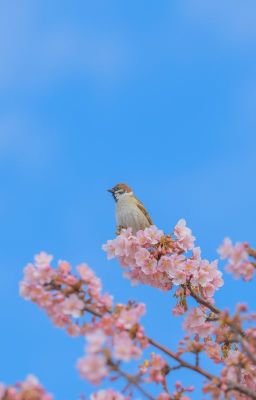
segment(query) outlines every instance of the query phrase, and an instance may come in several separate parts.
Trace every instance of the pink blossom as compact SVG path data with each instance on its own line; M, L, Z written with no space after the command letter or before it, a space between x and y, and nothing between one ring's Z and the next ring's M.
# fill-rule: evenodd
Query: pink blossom
M24 269L24 276L25 280L30 282L33 283L37 283L38 279L38 272L36 268L35 268L33 264L30 263L26 265Z
M118 326L120 326L126 329L130 329L138 322L141 317L141 316L145 314L146 307L145 304L141 303L130 309L123 309L120 314L117 321Z
M70 274L71 272L71 266L68 262L64 261L62 261L60 260L58 264L58 270L61 274L66 275Z
M95 276L94 271L90 269L88 265L84 263L77 266L77 270L81 278L85 283L89 283Z
M4 396L5 392L5 390L6 390L4 385L1 383L0 384L0 400L2 400Z
M174 285L180 285L186 283L186 273L182 270L180 269L179 271L177 268L175 275L173 272L171 276L172 276L172 280Z
M116 255L115 250L115 242L112 240L108 240L106 244L102 245L102 249L107 253L107 258L110 259L115 258Z
M84 308L84 302L81 300L79 298L76 294L72 294L67 298L65 299L63 303L62 310L65 315L70 315L74 317L75 318L77 318L81 316L83 308Z
M157 398L157 400L172 400L176 399L183 400L191 400L189 397L184 395L184 392L190 392L194 390L194 388L193 386L185 387L180 383L182 382L177 381L175 385L176 389L173 393L169 394L165 392L161 393Z
M222 259L228 258L228 263L226 267L227 271L232 273L234 277L238 279L238 278L242 277L246 281L252 279L255 269L252 263L250 263L246 243L237 242L234 246L229 238L225 238L223 244L219 247L218 251Z
M143 248L140 249L140 250L136 252L135 257L136 263L139 267L143 267L146 263L150 261L151 257L150 258L150 253L147 249Z
M53 258L53 256L48 254L45 252L40 252L40 253L36 255L34 259L35 259L35 265L38 267L45 267L50 265Z
M146 233L145 230L139 230L136 234L137 241L140 246L148 245L149 243L149 238Z
M185 251L191 250L192 249L194 245L195 237L191 235L187 235L183 238L178 240L178 242L182 250L183 249Z
M220 363L222 360L222 356L221 347L218 343L211 341L207 341L204 345L204 350L209 358L211 359L216 363Z
M159 261L158 263L158 267L157 268L159 271L168 273L170 270L173 264L172 259L172 257L177 256L175 255L171 256L162 256Z
M144 230L145 236L147 237L149 245L153 245L157 244L164 235L163 231L157 228L156 226L152 225Z
M45 390L41 385L36 377L30 374L25 381L17 383L12 386L6 386L0 383L0 400L27 400L31 399L42 400L53 400L53 396L48 393Z
M129 397L126 397L120 393L115 391L112 389L109 389L105 390L101 390L95 393L94 393L90 396L90 400L129 400Z
M155 273L157 269L157 260L153 258L151 258L146 261L145 262L142 267L142 272L143 270L144 274L149 275Z
M215 292L215 288L213 284L209 283L204 287L203 292L206 298L209 297L213 297L213 296Z
M96 330L86 333L86 337L88 344L88 345L86 348L87 352L91 353L95 353L100 351L101 350L103 345L106 341L107 338L104 332L100 329L96 329Z
M186 223L185 219L180 219L176 225L174 229L174 233L176 236L178 240L183 238L189 234L190 234L190 229L186 227Z
M183 326L186 331L191 334L197 334L200 336L205 337L209 335L212 331L213 327L212 326L209 322L206 322L206 317L203 311L198 307L193 307L195 308L191 308L189 312L184 321Z
M232 242L229 237L228 239L227 237L225 238L224 239L223 244L218 248L218 252L223 260L227 258L231 255L233 248Z
M77 363L77 367L81 376L93 384L97 385L101 383L101 382L108 374L108 370L105 359L102 355L94 354L91 354L79 359Z
M75 337L80 336L82 333L82 331L79 325L70 323L67 328L66 330L69 335Z
M149 374L148 381L158 383L162 383L165 381L165 377L163 373L163 370L166 366L167 365L165 361L160 355L155 353L151 353L151 360L146 362L146 364L142 365L141 370L141 372L145 374L148 371Z
M128 240L125 236L121 235L116 238L115 255L116 256L125 256L127 254Z
M195 237L192 234L192 233L191 229L186 226L186 222L184 219L180 219L176 225L174 229L174 232L177 238L178 242L182 249L184 249L186 251L192 249L194 246Z
M175 306L172 310L172 314L177 317L178 316L179 316L183 315L186 311L184 307L181 305L179 304Z
M186 225L185 220L180 220L176 226L175 231L177 237L177 241L169 235L164 236L163 232L154 226L147 228L143 231L139 231L136 235L132 235L131 229L123 230L117 238L110 241L103 247L107 252L111 249L111 255L117 257L122 267L127 268L125 274L135 285L139 282L166 290L170 290L173 284L178 285L186 283L187 279L197 274L200 267L200 252L198 248L194 251L192 258L188 259L182 253L194 247L194 238L190 230Z
M172 398L168 393L164 392L163 392L159 394L157 398L157 400L171 400Z
M100 296L99 301L107 310L111 310L111 309L113 305L113 296L109 295L108 293L104 293L104 294Z
M133 358L139 358L141 354L141 350L133 344L132 340L127 332L124 331L114 336L113 345L114 353L113 353L115 358L119 360L125 361L129 361Z
M201 256L201 251L200 247L194 247L192 250L192 254L193 254L192 258L196 260L200 260Z

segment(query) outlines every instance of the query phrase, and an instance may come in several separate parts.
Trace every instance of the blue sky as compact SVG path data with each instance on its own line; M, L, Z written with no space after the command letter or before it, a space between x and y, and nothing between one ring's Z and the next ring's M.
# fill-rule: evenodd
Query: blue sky
M148 334L175 348L181 333L180 320L172 317L171 310L174 300L171 294L140 286L134 289L123 277L117 263L107 261L100 245L114 235L114 204L106 189L120 181L128 183L148 208L156 225L170 232L178 219L184 217L192 229L205 257L215 259L217 246L227 234L234 240L246 240L255 246L256 192L255 126L256 84L256 6L254 1L186 0L125 2L111 1L34 1L12 2L3 0L0 4L0 172L1 181L0 192L1 278L0 285L1 345L0 380L9 383L21 380L29 373L35 373L57 400L76 399L81 392L88 394L92 388L80 379L75 369L76 360L83 353L83 341L66 337L65 333L53 327L42 311L18 297L18 285L24 265L39 251L44 250L74 264L87 261L102 279L106 290L114 294L116 301L124 302L131 298L148 303L148 313L144 320ZM244 284L225 277L225 286L217 295L218 305L225 307L243 299L254 305L255 299L253 283ZM183 371L180 376L188 384L201 382L189 373ZM202 398L198 391L193 398Z

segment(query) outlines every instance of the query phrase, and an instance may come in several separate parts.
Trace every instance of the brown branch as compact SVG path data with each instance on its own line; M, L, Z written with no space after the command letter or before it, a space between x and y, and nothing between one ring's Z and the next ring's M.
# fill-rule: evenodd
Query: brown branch
M99 312L93 309L87 305L85 305L83 311L87 311L93 315L100 318L104 315Z
M149 343L166 354L167 355L174 359L183 367L187 368L196 372L200 374L210 380L217 379L218 379L218 377L211 374L199 367L189 363L181 358L171 350L163 345L157 342L153 339L148 337L148 339Z
M249 255L256 259L256 250L249 247L248 247L247 251Z
M203 376L209 380L218 382L219 378L214 375L209 373L200 367L189 363L178 356L173 351L162 345L153 339L148 337L145 337L151 345L160 350L170 357L178 362L180 366L191 370ZM228 389L231 390L235 390L241 393L251 397L252 399L256 400L256 392L249 389L243 385L231 381L227 381ZM143 389L136 380L136 379L123 371L115 364L113 364L118 369L116 369L127 381L133 385L150 400L154 400L154 398ZM216 314L220 314L221 311L196 294L189 283L188 286L192 297L199 303L203 305L209 309ZM103 318L103 314L89 306L86 303L83 311L87 311L96 317ZM106 311L106 312L111 314L111 311Z
M211 311L216 314L220 314L221 311L216 307L211 304L211 303L204 299L202 297L195 293L195 292L192 288L191 284L189 283L188 282L187 286L190 292L190 294L197 302L206 307Z
M237 340L240 344L242 348L242 350L246 353L248 358L252 361L255 366L256 364L256 358L248 347L246 341L243 339L246 337L245 333L234 324L230 324L230 328L233 332L234 333L238 335L238 339Z
M191 370L203 376L209 380L213 380L217 381L220 379L214 375L209 373L200 367L189 363L178 356L171 350L158 342L151 338L147 337L148 342L153 346L163 352L167 355L174 359L178 362L180 366ZM241 393L251 397L251 398L256 400L256 392L249 389L243 385L231 381L227 381L228 387L232 390L236 390ZM193 289L189 287L189 289L193 298L210 309L213 313L219 314L220 310L216 308L209 303L193 292ZM86 305L84 308L84 310L89 312L98 318L104 316L99 312L92 309ZM203 300L203 303L200 301ZM144 390L143 388L140 389Z
M156 399L144 389L138 382L136 377L129 374L128 374L122 370L115 364L114 365L114 369L126 380L132 385L137 388L138 391L142 394L148 399L150 400L154 400Z
M256 358L248 348L248 347L244 339L245 335L245 334L242 329L241 329L235 325L231 320L229 323L230 330L234 333L239 336L238 337L237 341L240 343L243 350L247 355L250 360L256 365ZM198 303L203 305L209 309L216 314L220 314L221 311L210 303L208 302L200 296L195 293L192 288L190 283L187 284L191 295ZM209 318L207 320L211 321L215 321L218 319L214 318Z
M220 381L218 377L209 373L198 366L191 364L184 360L169 349L150 338L148 338L149 343L153 345L155 347L162 351L167 355L174 359L183 367L194 371L205 377L210 380L213 380L217 382ZM252 399L256 399L256 392L249 389L245 386L228 380L227 384L230 390L235 390L241 393L251 397Z
M249 389L245 386L238 383L235 383L231 381L227 381L228 389L231 390L235 390L250 397L250 398L255 400L256 398L256 392L250 389Z

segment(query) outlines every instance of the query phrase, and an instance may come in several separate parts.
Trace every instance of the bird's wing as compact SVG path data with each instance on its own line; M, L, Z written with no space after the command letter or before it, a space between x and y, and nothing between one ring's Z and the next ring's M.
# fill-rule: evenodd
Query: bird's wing
M140 202L142 201L138 200L138 198L134 196L136 201L136 203L138 207L144 215L148 221L150 225L154 225L153 224L152 220L149 214L142 203Z

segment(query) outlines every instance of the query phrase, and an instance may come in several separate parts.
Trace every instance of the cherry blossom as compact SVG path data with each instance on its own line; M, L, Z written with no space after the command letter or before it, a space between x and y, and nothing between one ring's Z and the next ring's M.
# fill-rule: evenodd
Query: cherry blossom
M255 265L249 259L248 244L239 242L233 245L231 240L229 238L225 238L223 244L219 247L218 251L222 259L228 259L228 263L226 267L227 271L233 274L233 276L237 279L241 277L246 281L251 280L254 274L255 269Z
M81 316L82 315L82 311L84 307L84 304L82 300L81 301L77 295L78 294L73 293L64 300L63 305L62 312L66 315L70 315L75 318L77 318Z
M89 354L84 357L79 359L77 363L77 367L79 371L81 376L91 382L91 383L96 385L100 383L104 377L105 378L108 374L108 369L105 358L101 355L97 354Z
M35 264L29 263L24 269L24 278L20 283L20 295L27 300L31 300L36 303L39 307L44 308L55 325L66 328L71 335L82 335L84 331L77 326L74 321L86 313L86 308L92 306L99 312L105 312L112 309L112 297L107 293L102 293L102 287L100 279L94 273L86 264L82 264L77 267L78 277L73 275L71 265L65 261L59 261L58 266L55 270L48 262L52 261L53 257L44 252L42 252L35 257ZM89 296L85 305L84 295Z
M203 288L205 297L213 297L214 293L223 285L222 274L217 267L217 261L210 263L206 260L202 260L200 256L200 248L194 248L194 237L190 228L187 227L184 218L177 223L174 229L174 236L170 235L166 235L160 230L153 226L137 233L133 236L130 228L124 229L116 239L110 240L102 247L107 253L109 259L116 257L119 260L122 267L126 269L125 276L131 279L134 283L139 282L153 286L165 290L170 290L174 284L177 286L184 284L189 280L194 284ZM193 250L192 256L184 256L188 250ZM190 245L184 245L185 242Z
M121 333L114 336L113 340L114 358L118 360L127 361L128 361L133 358L138 358L141 356L141 352L139 348L134 345L128 333L126 332L121 332Z
M106 341L107 337L102 329L95 329L94 331L86 333L86 339L88 343L86 350L89 353L96 353L100 351Z
M108 389L106 390L101 390L92 394L90 397L90 400L128 400L131 398L125 396L120 393L117 392L112 389Z
M159 288L165 291L170 290L175 286L178 287L175 293L177 299L177 303L173 310L173 315L178 316L187 312L187 303L186 299L191 293L190 286L200 296L207 301L213 302L214 295L216 291L223 286L224 282L222 277L222 273L218 268L218 260L211 261L201 258L201 251L199 247L194 247L194 237L190 228L186 227L186 221L182 218L176 225L174 229L174 235L164 235L163 231L159 230L154 226L138 232L134 235L132 235L131 229L123 229L117 238L107 242L102 248L108 253L109 258L117 257L121 265L125 270L125 276L129 278L134 284L138 282ZM192 314L186 320L184 327L191 333L199 333L206 336L212 325L206 321L208 317L207 312L202 313L199 309L202 321L201 325L196 327L193 323ZM184 247L184 240L192 245Z
M202 391L217 400L222 398L240 400L256 399L256 312L250 312L246 304L241 303L236 306L233 315L228 309L222 310L216 305L215 294L224 284L222 273L218 268L218 260L210 261L202 257L200 248L195 246L195 238L183 218L174 227L172 234L166 234L155 226L150 227L133 235L131 229L123 229L117 237L103 245L109 259L117 258L126 276L134 283L141 283L166 291L171 291L176 301L172 308L172 315L177 316L184 315L183 327L186 335L180 342L176 351L148 336L140 320L146 312L145 304L130 301L126 304L114 303L112 296L103 291L101 281L87 264L80 264L73 270L71 264L62 260L58 262L56 269L51 266L53 257L44 252L36 256L34 262L27 265L24 270L24 277L20 284L20 293L26 300L30 300L46 311L54 325L66 330L69 335L85 337L84 352L77 362L77 368L81 377L94 385L100 385L108 379L113 383L119 380L123 386L119 393L112 389L99 389L90 396L90 400L132 400L138 396L151 400L188 400L193 387L177 381L173 392L169 387L173 381L173 377L177 369L188 369L202 376L204 380ZM219 251L222 258L229 258L227 269L237 277L242 277L246 280L253 278L255 264L256 252L243 242L233 245L230 239L225 239ZM29 378L26 383L17 384L11 387L0 386L0 400L27 400L26 391L37 390L35 400L48 400L52 398L45 391L35 379ZM211 365L218 364L219 373L214 374L215 368L211 369ZM153 397L151 389L155 384L157 394ZM171 313L165 318L171 318Z
M211 334L213 328L211 323L210 322L206 322L206 318L205 314L202 310L202 309L198 307L195 307L190 310L188 315L186 317L183 326L186 331L191 334L198 334L198 335L203 337L207 336Z
M28 375L25 381L17 383L12 386L5 386L4 384L0 384L0 400L27 400L31 399L40 400L53 400L53 396L45 391L45 390L41 385L36 377L32 375Z
M184 219L180 219L176 225L174 229L174 232L176 236L178 242L181 247L185 251L187 251L193 249L194 245L195 238L192 234L192 233L191 229L186 226L186 222Z
M163 357L158 354L154 353L151 353L151 359L149 360L144 361L144 362L141 366L141 372L145 374L147 371L148 373L148 381L154 382L157 383L164 383L168 372L168 366L166 362L163 358Z

